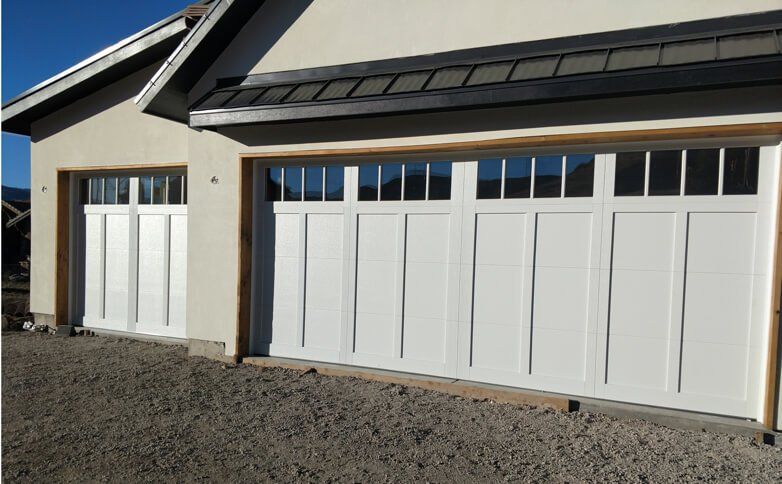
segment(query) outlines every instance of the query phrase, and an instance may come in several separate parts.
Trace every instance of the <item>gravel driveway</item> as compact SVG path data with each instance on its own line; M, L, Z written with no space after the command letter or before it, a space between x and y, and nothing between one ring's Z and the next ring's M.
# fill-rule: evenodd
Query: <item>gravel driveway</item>
M40 334L2 333L2 476L4 481L201 481L299 480L312 481L426 481L446 482L474 480L597 481L671 481L702 480L768 482L782 481L782 452L778 448L756 445L750 438L708 433L673 430L640 421L625 421L594 414L572 413L473 401L428 391L349 378L339 378L279 369L226 365L199 358L187 358L185 348L107 337L62 338Z

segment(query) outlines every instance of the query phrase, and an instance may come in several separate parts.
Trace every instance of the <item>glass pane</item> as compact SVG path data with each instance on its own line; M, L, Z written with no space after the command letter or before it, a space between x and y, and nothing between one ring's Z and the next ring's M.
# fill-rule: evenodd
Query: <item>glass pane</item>
M127 177L121 177L118 179L117 200L117 204L129 204L130 193L130 179Z
M478 165L478 169L477 192L476 197L479 199L497 199L501 197L502 160L497 158L495 159L487 159L479 160Z
M625 152L616 154L615 182L614 191L614 196L644 196L644 191L646 164L646 152Z
M168 176L168 204L182 204L182 176Z
M532 170L532 157L512 157L505 160L505 198L530 198Z
M344 166L328 166L326 169L326 193L325 197L327 201L342 201L344 197Z
M271 167L266 170L267 175L266 180L266 201L281 201L282 191L281 187L282 179L282 167Z
M300 167L285 167L285 191L283 200L288 201L302 201L302 175L303 169Z
M381 165L381 200L401 200L402 167L402 163L388 163Z
M420 162L418 163L409 163L405 164L405 192L404 196L405 200L425 200L426 190L426 162Z
M725 148L723 184L723 194L728 195L751 194L757 194L758 173L759 165L759 147L749 147L745 148Z
M595 154L577 154L573 155L567 155L566 164L565 197L589 197L593 196L594 169L595 159Z
M371 165L361 165L359 168L359 186L358 201L378 201L378 175L379 165L375 164Z
M152 204L166 204L166 176L153 176L152 193Z
M90 191L89 190L89 179L86 178L79 181L79 203L83 205L89 204Z
M323 167L319 166L310 166L305 168L305 201L323 201Z
M117 188L117 179L114 177L105 178L104 185L104 204L116 204Z
M183 176L183 204L187 204L187 192L188 184L187 182L188 178L185 174L185 176Z
M91 178L90 189L91 189L90 204L102 204L103 192L103 178Z
M443 161L441 162L433 162L429 164L429 200L449 200L451 197L451 187L452 165L451 161Z
M665 151L653 151L650 155L649 196L658 195L680 195L681 189L681 170L682 166L681 162L682 154L682 150L669 150Z
M556 198L561 197L562 169L562 155L556 155L554 156L544 156L536 157L535 170L535 183L534 198Z
M146 176L144 177L139 177L139 192L138 197L139 199L138 204L151 204L151 177Z
M718 191L719 161L719 149L698 149L687 151L686 160L685 185L685 195L717 195Z

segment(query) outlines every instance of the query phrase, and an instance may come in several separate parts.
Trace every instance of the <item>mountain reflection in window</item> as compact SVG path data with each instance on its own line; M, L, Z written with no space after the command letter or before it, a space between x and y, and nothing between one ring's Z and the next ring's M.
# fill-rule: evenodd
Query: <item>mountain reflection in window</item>
M553 156L544 156L536 157L535 164L535 181L534 198L557 198L561 196L562 170L562 155L555 155Z
M565 188L565 197L589 197L593 196L593 191L595 156L594 154L575 154L573 155L567 155L566 165Z
M438 162L431 162L429 165L429 200L450 200L451 194L452 162L448 161L442 161Z
M498 158L478 160L477 199L496 199L501 198L502 170L502 164L503 160Z

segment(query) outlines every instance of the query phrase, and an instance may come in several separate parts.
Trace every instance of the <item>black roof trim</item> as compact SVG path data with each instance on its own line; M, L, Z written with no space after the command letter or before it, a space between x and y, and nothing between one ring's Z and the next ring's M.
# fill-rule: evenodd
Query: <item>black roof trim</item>
M453 109L482 107L573 98L645 93L778 82L782 80L778 70L752 72L744 67L762 62L767 67L782 61L782 10L763 13L676 24L448 52L430 55L257 75L219 80L215 88L191 106L190 126L204 127ZM284 85L292 91L280 97L244 96L248 101L241 107L236 101L227 109L227 93L255 89L272 89ZM318 96L329 89L329 84L359 78L351 89L342 91L340 96ZM361 89L361 82L379 77L394 78L389 82L367 90ZM310 96L296 96L299 86L307 86Z

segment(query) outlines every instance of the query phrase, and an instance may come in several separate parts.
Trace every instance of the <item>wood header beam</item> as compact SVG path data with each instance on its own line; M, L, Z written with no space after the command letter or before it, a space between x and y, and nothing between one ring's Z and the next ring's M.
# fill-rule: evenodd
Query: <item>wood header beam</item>
M628 142L665 141L692 139L703 139L751 136L782 135L782 121L773 123L762 123L710 126L637 130L529 136L486 140L378 147L301 150L252 153L242 154L241 158L266 159L309 158L384 155L398 155L457 152L576 145L604 144Z

